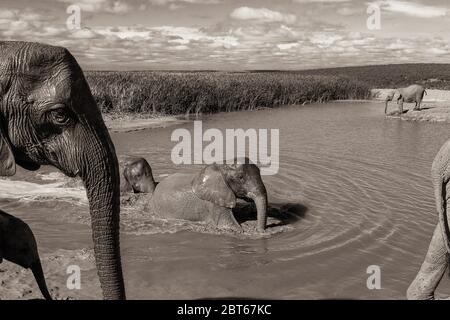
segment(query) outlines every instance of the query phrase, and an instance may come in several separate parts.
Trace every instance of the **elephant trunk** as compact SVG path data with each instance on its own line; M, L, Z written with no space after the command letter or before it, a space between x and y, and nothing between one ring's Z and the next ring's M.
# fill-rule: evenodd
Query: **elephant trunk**
M385 103L385 109L384 112L386 116L387 112L388 104L389 100L386 100Z
M104 298L110 300L125 299L125 290L122 272L119 235L120 219L120 193L119 170L115 149L105 126L103 124L99 127L91 130L87 135L94 138L84 139L85 147L89 149L85 153L88 158L84 159L84 164L81 176L85 185L89 202L94 246L94 251L99 278Z
M153 194L154 191L156 187L156 183L154 179L152 174L150 173L151 174L147 177L146 182L142 188L143 189L142 192L147 193Z
M31 265L30 268L34 276L40 290L43 296L46 300L52 300L52 298L48 290L45 279L41 263L39 257L36 262Z
M255 194L251 194L250 197L254 202L256 206L257 212L257 223L258 231L264 232L263 231L265 230L267 221L267 193L265 189L265 188L259 192Z

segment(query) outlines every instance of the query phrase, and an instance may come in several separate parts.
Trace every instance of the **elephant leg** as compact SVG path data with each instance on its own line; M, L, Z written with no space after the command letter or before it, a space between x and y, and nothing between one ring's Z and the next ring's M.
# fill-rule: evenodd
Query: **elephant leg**
M399 110L399 114L402 115L403 113L403 101L400 101L400 103L398 103Z
M448 266L449 256L445 247L440 224L438 223L436 227L424 261L419 271L414 280L409 287L407 291L407 298L410 300L433 300L435 299L434 295L435 291L441 280Z
M213 214L214 218L214 223L217 227L226 229L230 229L238 232L242 232L242 228L238 222L236 220L232 212L229 208L221 207L214 206L213 210L215 211L215 214Z
M399 110L399 115L402 115L403 113L403 98L401 94L397 99L397 103Z
M52 298L48 290L43 272L41 263L39 257L38 260L30 266L30 268L34 276L40 290L42 294L46 300L52 300Z

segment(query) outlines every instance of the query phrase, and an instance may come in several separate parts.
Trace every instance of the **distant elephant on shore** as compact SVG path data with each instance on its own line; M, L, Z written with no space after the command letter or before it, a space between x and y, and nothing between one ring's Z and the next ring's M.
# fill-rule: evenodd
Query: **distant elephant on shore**
M449 226L450 192L450 139L442 147L434 159L432 167L432 178L435 194L435 198L439 219L439 221L436 227L424 261L416 277L407 290L407 299L435 299L434 293L444 274L449 265L450 260L450 230Z
M19 265L24 268L31 269L40 290L45 299L52 300L47 287L39 255L35 238L29 226L21 220L0 210L0 264L3 259Z
M139 192L143 189L148 190L154 190L149 202L149 206L156 215L167 218L195 221L206 221L218 227L242 231L241 227L234 217L232 210L236 205L236 198L254 202L257 210L258 230L262 231L266 228L267 216L267 192L258 167L245 158L242 164L238 164L236 160L234 164L214 164L205 166L198 174L186 174L178 173L171 175L160 182L155 183L153 178L147 174L152 171L146 160L141 158L130 162L129 168L124 170L124 175L128 181L135 181L135 177L141 177L140 181L134 183L133 192Z
M427 94L424 87L420 85L412 85L405 88L399 88L393 91L386 97L385 104L385 114L387 114L388 103L393 100L394 96L398 95L397 99L397 103L399 108L399 115L403 114L403 102L410 103L415 103L415 106L413 110L421 110L420 108L423 98Z

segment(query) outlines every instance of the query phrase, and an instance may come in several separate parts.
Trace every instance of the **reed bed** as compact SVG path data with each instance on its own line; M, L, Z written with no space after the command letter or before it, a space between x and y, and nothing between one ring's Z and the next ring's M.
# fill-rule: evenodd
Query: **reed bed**
M183 115L251 110L317 102L321 103L333 100L352 99L364 99L370 96L370 88L364 83L347 77L328 75L307 75L292 73L272 72L251 73L211 72L128 72L91 71L86 73L86 77L89 83L93 94L100 108L106 113L158 115Z

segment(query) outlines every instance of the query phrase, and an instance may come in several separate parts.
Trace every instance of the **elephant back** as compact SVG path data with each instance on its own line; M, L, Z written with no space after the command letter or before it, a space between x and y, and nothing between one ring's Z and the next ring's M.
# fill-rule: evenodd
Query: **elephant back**
M150 201L151 209L155 214L161 217L173 219L183 219L193 221L204 221L206 218L213 205L211 202L200 199L194 193L192 189L192 181L195 175L189 174L184 174L176 173L164 179L157 185Z

